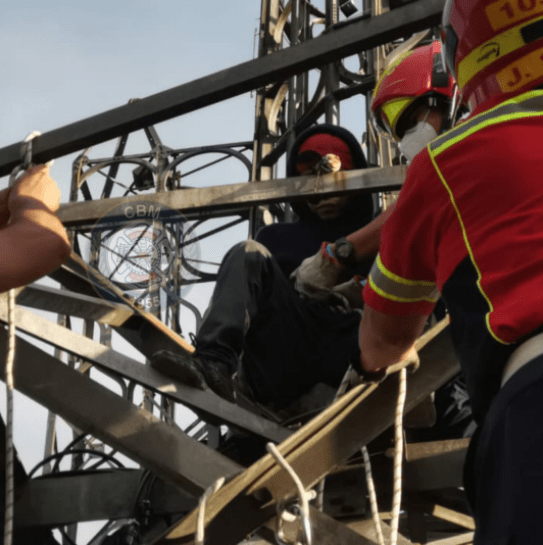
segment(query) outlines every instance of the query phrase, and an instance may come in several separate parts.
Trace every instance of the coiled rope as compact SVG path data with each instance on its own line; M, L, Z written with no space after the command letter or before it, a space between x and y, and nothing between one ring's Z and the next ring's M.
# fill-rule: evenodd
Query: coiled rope
M195 545L204 545L205 533L205 511L207 503L210 497L218 491L225 481L225 477L221 477L205 490L200 499L198 509L195 541Z
M406 369L402 368L398 373L399 387L395 413L394 427L395 431L395 443L393 469L393 497L391 527L390 545L397 545L402 491L403 443L403 414L405 405L407 385ZM361 450L363 455L365 472L373 522L378 540L380 545L385 545L379 513L375 485L372 473L370 457L366 445ZM336 399L345 393L350 382L359 375L349 366L336 395Z
M305 545L312 545L312 540L309 507L309 501L315 498L315 491L306 491L302 482L294 470L278 450L276 446L271 442L266 445L268 451L282 468L287 472L294 482L297 490L299 501L303 535ZM279 532L276 532L276 540L281 543L286 544ZM279 515L278 513L278 525L279 523Z
M11 545L13 537L14 499L14 445L13 440L14 388L14 364L16 347L15 324L15 290L11 288L8 292L8 347L5 364L6 398L7 411L6 428L6 478L4 531L4 545ZM19 175L23 173L31 166L32 156L32 140L42 133L35 131L27 136L22 143L22 164L14 168L9 178L9 187L13 187L17 181Z

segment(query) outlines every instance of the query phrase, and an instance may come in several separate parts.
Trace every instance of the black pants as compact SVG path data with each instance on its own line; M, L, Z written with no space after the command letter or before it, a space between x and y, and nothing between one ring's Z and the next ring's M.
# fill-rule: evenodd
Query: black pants
M276 408L283 408L318 383L323 382L333 386L338 386L352 358L359 358L358 333L360 314L356 312L342 313L327 306L298 296L268 250L256 241L247 241L236 245L227 253L220 267L215 289L196 338L198 351L228 363L232 372L236 371L240 362L256 399L262 402L273 402Z
M496 396L484 421L471 441L465 468L465 485L476 523L475 545L540 545L543 541L543 357L539 357L518 371L504 386Z

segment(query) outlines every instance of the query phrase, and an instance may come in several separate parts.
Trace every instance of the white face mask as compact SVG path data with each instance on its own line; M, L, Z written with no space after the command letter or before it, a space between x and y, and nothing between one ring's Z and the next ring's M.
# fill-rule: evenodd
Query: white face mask
M427 114L425 118L417 123L414 127L406 131L399 145L401 152L406 158L409 163L413 160L413 158L429 144L433 140L439 135L432 125L426 122Z

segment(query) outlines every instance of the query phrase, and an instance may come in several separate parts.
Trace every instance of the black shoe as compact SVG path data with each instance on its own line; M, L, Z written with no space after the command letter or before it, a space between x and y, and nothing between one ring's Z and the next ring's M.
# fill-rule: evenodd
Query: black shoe
M210 388L214 393L231 402L235 402L235 391L234 382L230 373L227 365L219 361L214 361L196 354L175 354L166 350L161 350L154 355L151 360L151 367L185 384L203 390Z

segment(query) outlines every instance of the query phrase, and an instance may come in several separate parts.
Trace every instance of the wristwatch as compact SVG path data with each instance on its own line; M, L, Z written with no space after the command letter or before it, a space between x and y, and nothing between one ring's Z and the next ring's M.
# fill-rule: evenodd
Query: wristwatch
M348 239L344 237L335 241L334 253L337 260L342 266L348 267L352 267L358 264L357 258L357 254L351 242L347 240Z

